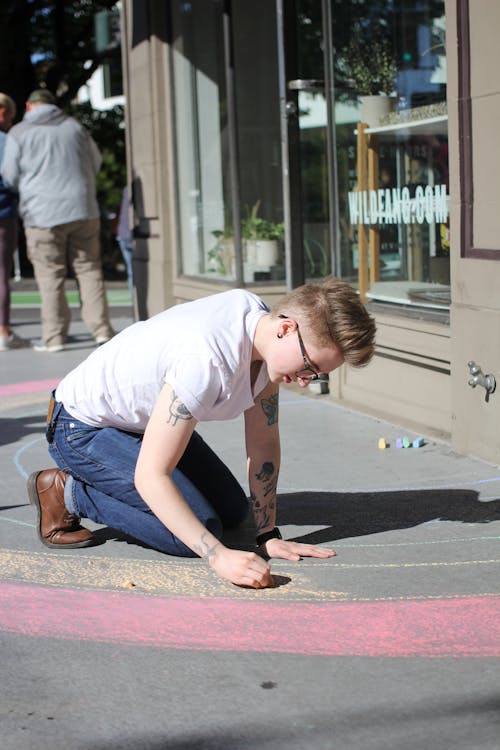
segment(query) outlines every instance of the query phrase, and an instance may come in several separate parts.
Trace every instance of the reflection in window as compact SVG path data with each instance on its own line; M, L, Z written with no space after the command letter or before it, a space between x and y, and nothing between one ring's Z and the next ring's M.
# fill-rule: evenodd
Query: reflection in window
M362 292L365 275L369 296L394 302L415 303L440 307L449 305L449 205L444 2L436 0L353 3L337 3L333 23L335 58L335 111L339 191L340 275L359 284ZM357 140L358 122L367 124L365 137Z

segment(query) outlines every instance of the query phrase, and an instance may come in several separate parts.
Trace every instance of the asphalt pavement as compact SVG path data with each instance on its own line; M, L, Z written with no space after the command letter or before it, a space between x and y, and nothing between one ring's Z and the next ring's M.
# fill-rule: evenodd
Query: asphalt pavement
M447 443L336 405L328 396L284 387L280 399L282 446L278 520L283 536L333 547L338 554L329 560L271 561L277 587L263 591L242 590L217 578L202 560L167 557L109 529L91 524L101 544L89 549L55 551L42 547L35 535L35 514L26 497L26 479L32 471L51 466L43 433L48 394L59 379L93 350L73 296L71 341L65 352L50 354L24 349L0 353L0 641L1 653L0 732L2 750L305 750L500 750L500 467L455 453ZM242 419L201 425L199 430L246 487ZM16 332L27 339L41 337L36 294L16 290L12 316ZM118 331L132 322L125 284L113 284L109 294L113 323ZM228 545L251 550L254 532L250 521L226 538ZM403 437L424 439L421 447L397 448ZM382 451L380 437L389 445Z

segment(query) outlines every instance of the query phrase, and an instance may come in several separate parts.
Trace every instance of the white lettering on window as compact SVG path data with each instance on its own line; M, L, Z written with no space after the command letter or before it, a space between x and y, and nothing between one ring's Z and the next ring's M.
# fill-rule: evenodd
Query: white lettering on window
M367 191L352 191L348 193L349 215L351 225L363 224L368 225L427 223L447 223L449 213L448 198L445 184L423 186L419 185L415 188L414 195L411 196L409 187L380 189Z

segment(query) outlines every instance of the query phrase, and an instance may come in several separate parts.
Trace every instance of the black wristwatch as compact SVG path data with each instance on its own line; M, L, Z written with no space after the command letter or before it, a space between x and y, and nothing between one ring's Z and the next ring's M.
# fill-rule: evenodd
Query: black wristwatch
M279 528L276 527L270 531L256 536L256 542L257 548L264 544L271 539L283 539Z

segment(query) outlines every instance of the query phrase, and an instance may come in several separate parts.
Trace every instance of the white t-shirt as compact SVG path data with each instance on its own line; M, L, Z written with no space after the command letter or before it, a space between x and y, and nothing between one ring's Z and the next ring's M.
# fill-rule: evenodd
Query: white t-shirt
M167 382L197 421L226 420L234 418L253 405L255 397L268 384L268 372L263 363L252 391L250 376L253 341L258 320L269 311L263 301L248 291L236 289L191 302L175 306L147 320L131 325L95 351L61 381L56 391L56 398L74 418L96 427L111 426L134 432L143 432L163 385Z

